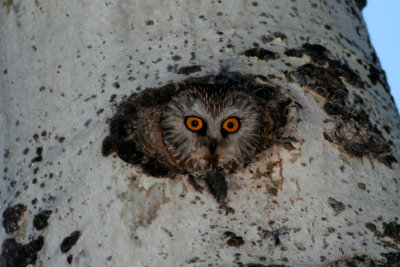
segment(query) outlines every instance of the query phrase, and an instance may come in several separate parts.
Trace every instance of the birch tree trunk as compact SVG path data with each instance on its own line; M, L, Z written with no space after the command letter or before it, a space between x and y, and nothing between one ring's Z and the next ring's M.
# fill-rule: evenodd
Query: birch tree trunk
M255 266L279 264L285 266L374 266L378 265L399 266L400 258L400 149L400 121L383 72L371 44L358 5L350 0L324 1L248 1L244 0L216 1L30 1L4 0L0 10L0 140L2 180L0 188L2 224L0 239L2 245L0 266L65 266L69 264L76 266ZM197 192L185 176L158 178L143 174L140 169L115 157L104 157L101 152L102 140L109 134L108 119L112 117L119 102L134 93L195 77L218 74L223 70L249 75L260 75L292 98L296 109L296 120L288 121L291 134L290 145L275 144L259 159L227 180L227 204L231 212L225 212L210 194Z

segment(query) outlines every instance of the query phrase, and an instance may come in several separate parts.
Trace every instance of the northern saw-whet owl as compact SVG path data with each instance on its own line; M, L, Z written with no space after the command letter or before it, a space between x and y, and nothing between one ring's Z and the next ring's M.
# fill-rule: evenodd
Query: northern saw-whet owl
M177 94L165 107L162 112L160 125L164 142L173 159L178 167L189 170L213 170L217 169L232 170L256 155L264 143L265 125L265 111L259 101L247 91L243 90L212 86L203 87L186 89Z

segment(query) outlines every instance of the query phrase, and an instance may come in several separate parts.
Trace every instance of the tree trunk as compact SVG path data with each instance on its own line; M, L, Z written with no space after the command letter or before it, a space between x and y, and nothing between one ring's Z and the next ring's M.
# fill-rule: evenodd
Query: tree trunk
M374 266L381 264L400 266L400 165L400 121L383 72L370 42L359 7L363 1L340 0L334 1L159 1L20 1L4 0L0 10L0 140L2 180L0 189L2 222L0 233L2 246L0 266L64 266L68 263L78 266L247 266L280 264L287 266ZM211 190L197 190L186 173L162 178L150 176L138 165L127 163L114 153L107 157L102 155L102 142L109 133L109 119L116 114L116 107L132 93L182 82L191 77L213 77L221 73L236 73L257 88L272 88L272 98L283 95L289 99L284 108L272 105L267 107L276 126L278 117L285 118L283 127L276 129L274 142L246 167L227 176L223 207Z

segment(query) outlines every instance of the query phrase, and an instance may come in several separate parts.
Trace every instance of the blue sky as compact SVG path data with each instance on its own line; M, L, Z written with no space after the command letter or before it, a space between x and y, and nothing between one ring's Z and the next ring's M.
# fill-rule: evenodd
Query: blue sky
M391 90L391 93L395 99L399 111L400 109L400 0L367 0L367 5L363 10L363 15L366 22L372 43L380 60L382 66L386 73Z

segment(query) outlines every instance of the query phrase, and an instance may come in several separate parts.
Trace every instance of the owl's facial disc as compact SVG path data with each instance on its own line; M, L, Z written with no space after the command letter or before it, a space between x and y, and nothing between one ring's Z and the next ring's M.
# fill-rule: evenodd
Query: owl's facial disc
M253 96L244 91L238 90L226 91L223 87L220 88L194 88L181 91L163 108L161 119L161 128L163 139L173 162L180 168L187 170L212 170L219 169L232 170L240 165L257 153L263 136L263 121L262 108Z

